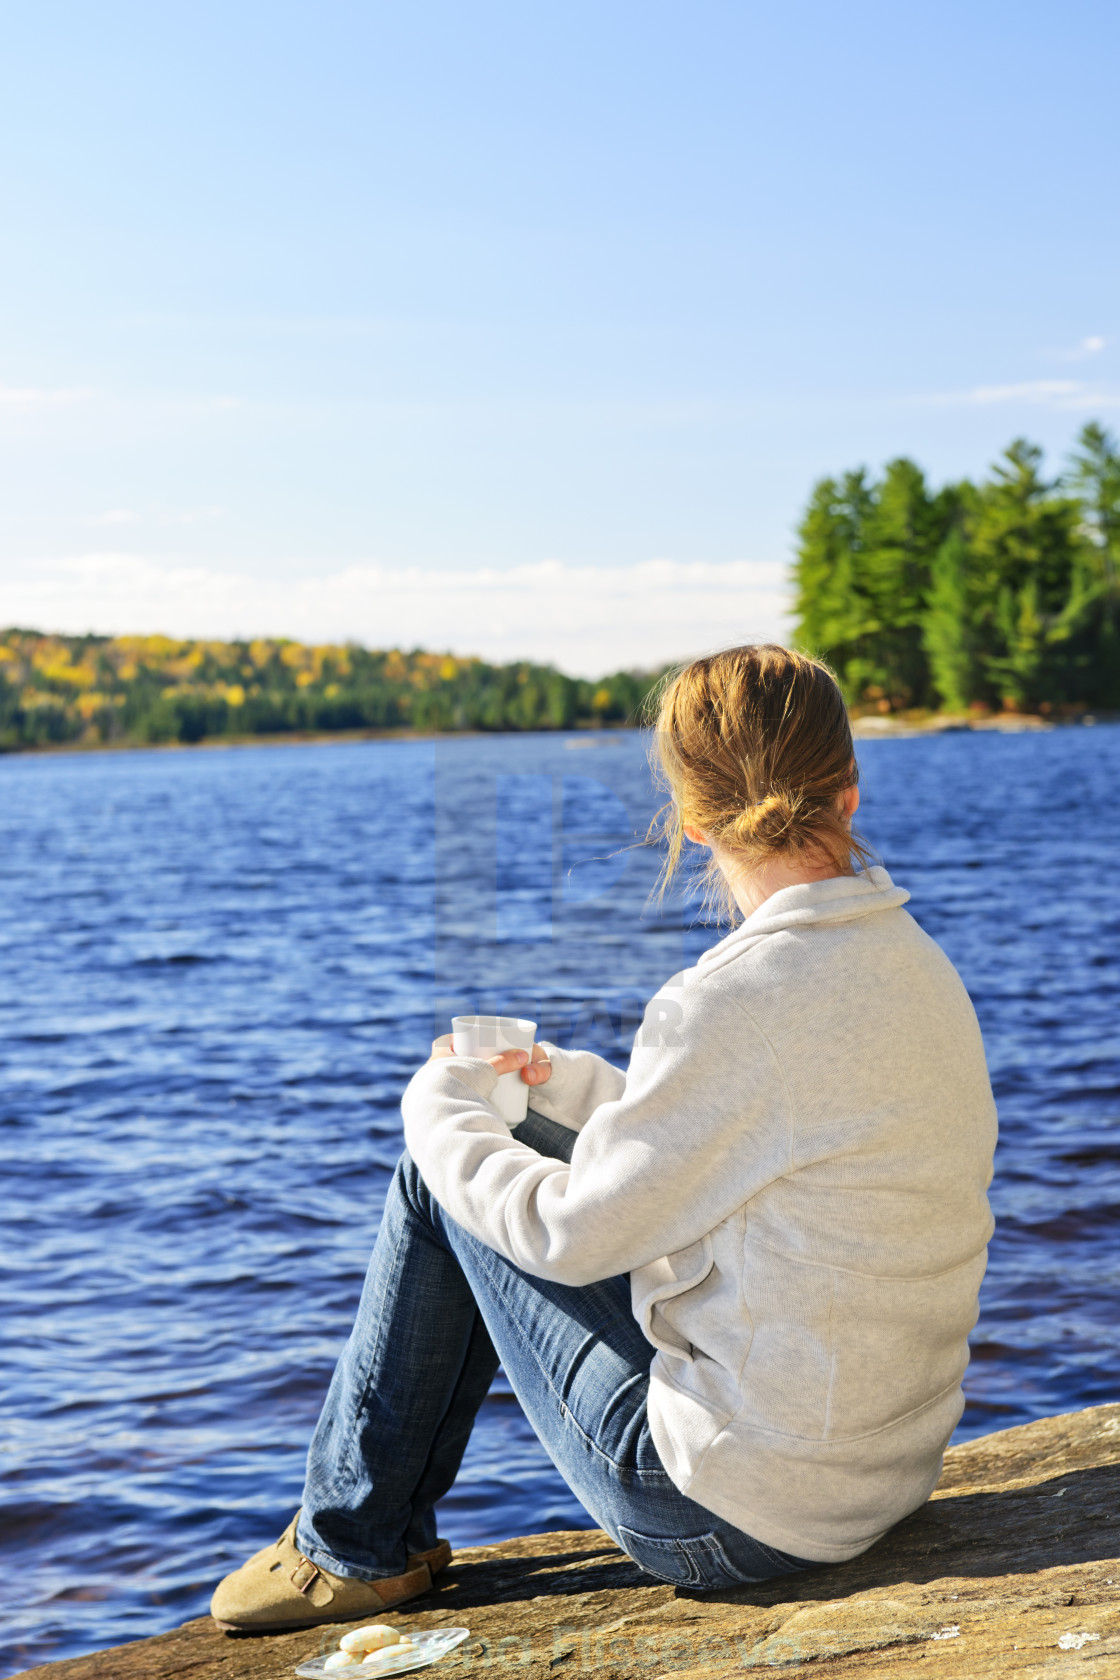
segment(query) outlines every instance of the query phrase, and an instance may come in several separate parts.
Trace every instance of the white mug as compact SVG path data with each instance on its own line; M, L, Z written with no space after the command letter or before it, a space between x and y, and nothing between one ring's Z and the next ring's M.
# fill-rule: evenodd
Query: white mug
M452 1022L452 1047L455 1055L486 1058L507 1050L524 1049L531 1052L538 1023L526 1019L480 1015L455 1017ZM504 1120L512 1127L524 1120L527 1112L529 1088L521 1077L521 1069L499 1076L491 1100Z

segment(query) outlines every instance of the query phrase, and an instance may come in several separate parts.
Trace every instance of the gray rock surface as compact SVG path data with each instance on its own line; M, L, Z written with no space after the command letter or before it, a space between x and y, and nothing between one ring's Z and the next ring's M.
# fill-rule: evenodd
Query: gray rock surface
M611 1680L721 1680L746 1671L802 1673L816 1680L882 1680L901 1675L943 1680L1012 1676L1019 1680L1120 1680L1120 1404L1034 1422L953 1448L933 1499L863 1557L770 1585L700 1597L651 1582L597 1530L544 1534L460 1552L432 1592L383 1619L409 1629L465 1624L471 1640L439 1667L448 1680ZM344 1627L251 1638L223 1634L206 1618L151 1639L26 1671L35 1680L284 1680L299 1662L335 1645Z

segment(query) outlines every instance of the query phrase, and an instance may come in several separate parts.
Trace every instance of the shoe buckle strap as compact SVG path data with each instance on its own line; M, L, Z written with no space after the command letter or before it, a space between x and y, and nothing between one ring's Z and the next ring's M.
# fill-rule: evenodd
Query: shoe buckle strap
M301 1556L297 1568L291 1572L290 1579L292 1583L300 1593L306 1595L320 1574L320 1570L309 1560Z

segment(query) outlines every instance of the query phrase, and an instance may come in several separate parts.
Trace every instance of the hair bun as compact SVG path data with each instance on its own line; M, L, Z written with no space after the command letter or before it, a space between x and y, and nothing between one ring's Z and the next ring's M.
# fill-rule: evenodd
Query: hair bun
M795 830L803 801L780 789L774 789L761 799L743 808L720 836L723 842L733 847L754 848L760 845L767 850L776 849L795 843Z

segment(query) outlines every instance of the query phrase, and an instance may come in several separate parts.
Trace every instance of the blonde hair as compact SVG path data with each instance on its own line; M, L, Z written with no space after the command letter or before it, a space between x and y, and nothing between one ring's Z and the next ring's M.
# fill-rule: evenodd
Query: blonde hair
M695 661L666 677L652 698L654 767L672 797L651 828L667 846L660 891L664 892L680 865L686 824L701 831L731 863L749 870L781 855L831 865L837 874L850 875L874 860L869 847L851 831L842 796L858 779L847 709L835 677L824 663L774 644L733 647ZM734 914L734 901L714 857L708 871L709 898Z

